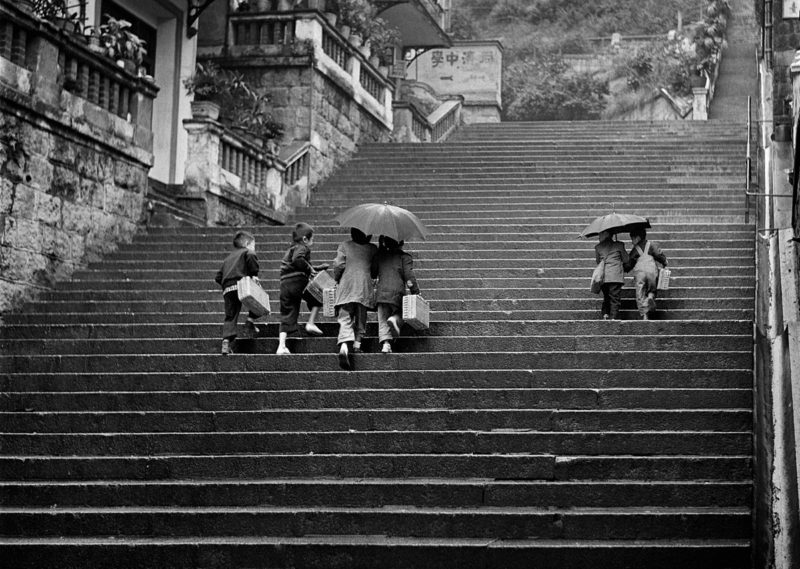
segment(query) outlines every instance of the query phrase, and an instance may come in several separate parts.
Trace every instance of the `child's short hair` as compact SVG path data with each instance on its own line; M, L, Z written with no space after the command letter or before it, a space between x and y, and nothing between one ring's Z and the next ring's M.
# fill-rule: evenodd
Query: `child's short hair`
M310 239L312 238L314 232L313 227L303 222L298 222L292 232L292 238L294 242L301 242L304 237Z
M645 228L637 227L638 228L634 228L630 231L630 235L632 239L634 237L638 237L641 239L646 239L646 237L647 233Z
M233 241L234 247L239 248L246 247L248 243L255 241L255 237L251 234L245 231L240 231L236 233Z

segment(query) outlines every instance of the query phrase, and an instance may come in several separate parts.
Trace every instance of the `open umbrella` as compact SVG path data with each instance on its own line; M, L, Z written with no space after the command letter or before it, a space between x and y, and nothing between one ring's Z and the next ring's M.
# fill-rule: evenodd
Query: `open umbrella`
M648 219L637 215L629 214L625 214L613 212L613 213L598 217L594 220L581 232L580 237L586 238L596 236L603 231L609 231L612 233L628 232L637 228L650 228L651 226Z
M397 241L419 238L425 239L429 232L422 222L411 212L403 208L387 204L365 203L353 207L338 215L335 219L344 227L354 227L362 231L366 234L377 235L385 235Z

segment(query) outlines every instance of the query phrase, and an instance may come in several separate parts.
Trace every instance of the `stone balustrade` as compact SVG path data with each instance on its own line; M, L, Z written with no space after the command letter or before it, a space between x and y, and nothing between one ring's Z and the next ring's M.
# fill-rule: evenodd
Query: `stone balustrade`
M370 63L367 56L350 42L317 11L301 11L266 13L234 13L229 16L228 55L231 59L245 57L255 58L310 57L314 68L337 84L358 104L388 129L392 129L392 83L374 66Z
M308 188L309 147L307 143L293 145L280 153L268 147L263 147L214 120L205 118L184 119L184 127L188 133L188 158L185 171L184 193L177 199L188 209L211 225L235 225L259 223L283 223L293 203L307 198Z
M67 32L21 8L17 3L0 0L0 276L0 312L16 306L92 261L114 250L118 244L131 240L143 221L143 205L152 161L152 103L159 89L152 83L125 71L105 56L91 51L82 38Z
M430 114L425 116L415 104L407 102L398 102L394 103L395 137L400 142L443 142L462 122L463 101L458 98L446 101Z

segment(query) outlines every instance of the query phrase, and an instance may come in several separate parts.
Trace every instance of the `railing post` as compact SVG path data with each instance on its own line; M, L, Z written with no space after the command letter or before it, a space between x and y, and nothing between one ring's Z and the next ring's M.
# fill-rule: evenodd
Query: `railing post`
M220 183L220 141L223 131L222 125L216 121L208 119L185 119L183 123L188 135L188 144L184 178L184 195L179 198L180 202L199 218L208 219L205 197L206 192L218 191Z
M708 120L708 98L709 90L705 87L692 87L693 99L693 107L692 120Z
M60 88L58 84L59 71L58 67L59 53L59 47L40 36L35 38L31 44L32 49L26 58L32 72L31 81L32 94L37 98L54 107L58 107L60 98Z

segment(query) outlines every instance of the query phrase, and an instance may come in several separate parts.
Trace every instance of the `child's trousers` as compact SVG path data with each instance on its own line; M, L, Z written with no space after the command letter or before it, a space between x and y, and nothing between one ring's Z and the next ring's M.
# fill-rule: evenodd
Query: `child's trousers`
M225 315L223 326L223 339L233 340L237 335L237 321L242 305L239 299L237 290L232 290L223 295ZM249 311L248 316L254 320L259 316Z
M637 273L634 277L636 300L639 313L643 316L655 309L655 303L650 301L648 296L651 292L655 298L656 288L653 284L652 281Z
M621 301L621 297L622 283L606 283L602 284L603 300L601 311L603 315L608 315L612 319L617 319Z
M305 291L308 282L308 278L304 276L297 276L281 280L280 285L280 303L281 321L279 327L279 332L292 334L298 330L298 321L301 305L301 301L305 300L309 309L323 306L320 302L309 293Z
M394 338L388 321L389 317L394 316L398 316L398 325L402 327L403 322L400 309L391 304L385 303L378 303L377 306L378 333L379 337L379 342L390 341Z
M359 303L348 303L337 307L337 320L339 324L339 330L337 342L340 345L346 342L360 342L365 333L367 317L367 308L363 305Z

